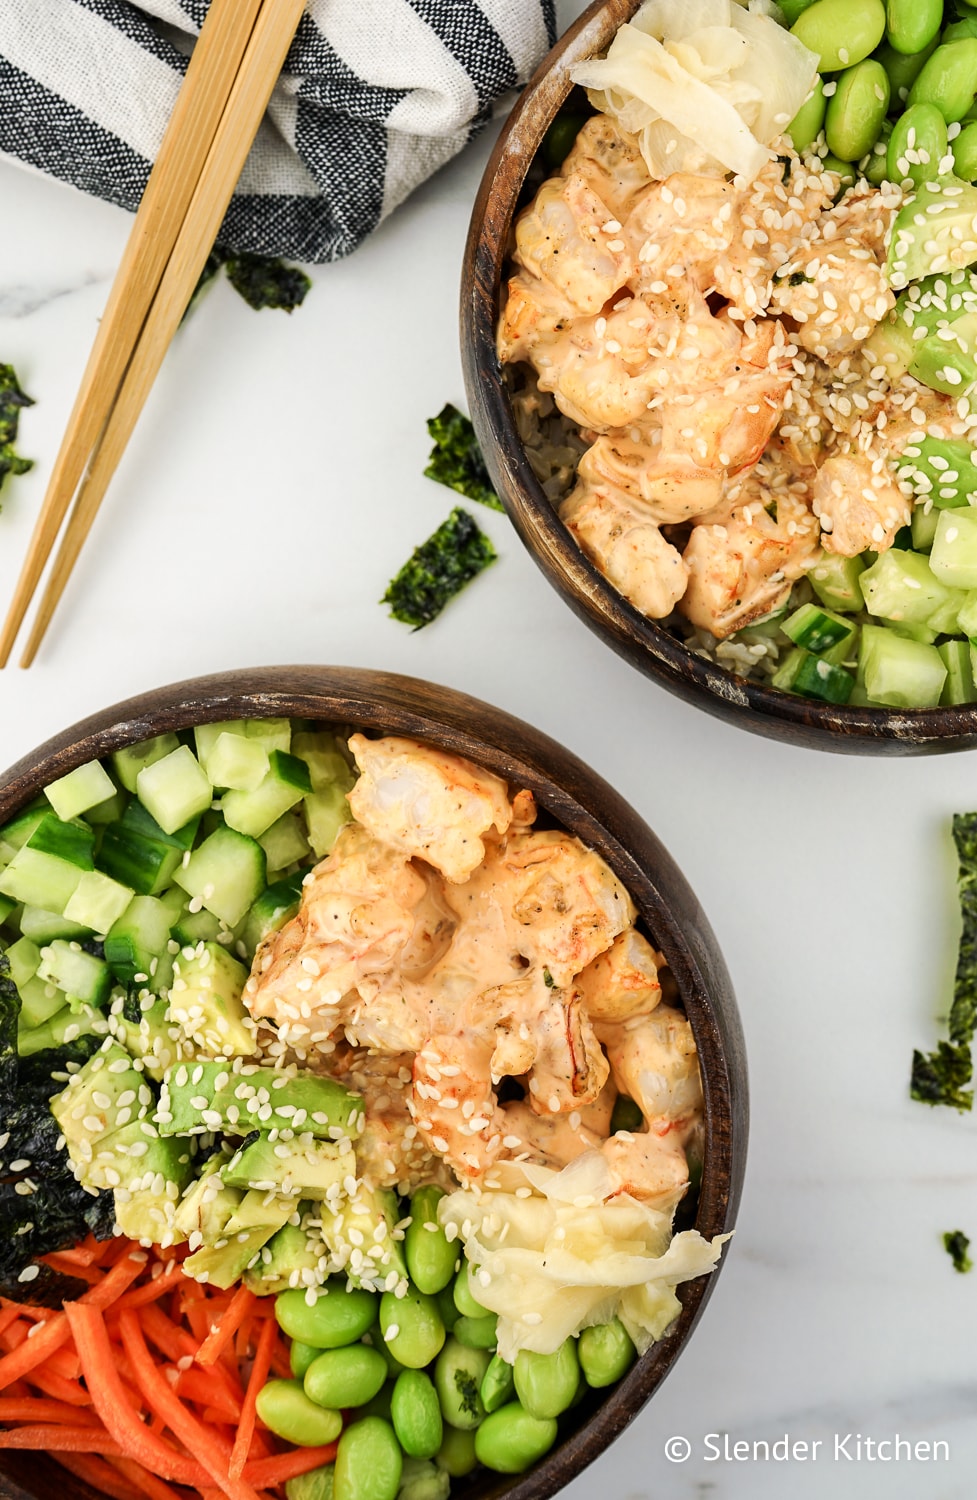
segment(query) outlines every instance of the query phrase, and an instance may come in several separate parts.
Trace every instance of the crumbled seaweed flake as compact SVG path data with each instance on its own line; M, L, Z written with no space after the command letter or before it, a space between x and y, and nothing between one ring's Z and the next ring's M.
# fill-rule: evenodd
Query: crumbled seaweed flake
M959 860L958 885L962 924L952 1003L948 1019L948 1040L939 1040L936 1051L927 1054L914 1050L911 1078L911 1097L922 1102L949 1105L963 1112L973 1109L973 1090L968 1088L973 1076L972 1046L977 1022L977 813L954 814L952 829Z
M20 475L33 467L33 460L23 458L14 451L14 444L17 437L20 413L23 408L34 404L32 400L22 389L12 366L0 363L0 489L8 474Z
M428 430L435 443L424 471L425 475L451 488L470 499L499 511L504 509L492 486L481 450L471 421L449 402L437 416L427 421Z
M912 1063L910 1093L914 1100L932 1105L949 1105L962 1112L971 1111L973 1102L973 1092L965 1087L972 1081L972 1061L969 1046L954 1046L941 1038L934 1052L924 1053L915 1048Z
M418 629L431 622L459 591L498 556L489 539L481 532L473 518L463 509L455 508L444 523L417 549L391 582L381 601L391 606L390 616Z
M958 1273L965 1274L973 1269L973 1263L968 1253L970 1244L969 1237L960 1230L943 1233L943 1246L952 1259L954 1268Z
M281 260L252 254L243 253L228 256L225 263L228 280L241 297L255 310L268 308L284 310L289 313L302 304L312 284L310 278L298 267L289 265Z

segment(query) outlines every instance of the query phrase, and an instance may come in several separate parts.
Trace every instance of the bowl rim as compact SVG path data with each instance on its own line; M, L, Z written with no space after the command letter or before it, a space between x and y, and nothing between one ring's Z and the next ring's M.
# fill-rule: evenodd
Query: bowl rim
M396 674L353 668L300 665L239 670L191 679L119 702L76 723L25 755L0 777L0 824L53 780L87 761L159 733L232 718L281 716L314 719L428 739L532 790L543 807L601 854L624 882L671 968L696 1039L704 1085L707 1149L695 1225L706 1237L731 1232L742 1188L748 1126L748 1091L744 1042L732 984L715 937L691 888L648 825L606 781L555 740L515 717L456 690ZM627 1426L667 1374L701 1314L729 1252L725 1250L714 1272L679 1287L682 1310L671 1330L638 1361L627 1376L538 1465L509 1484L503 1476L488 1476L458 1492L472 1500L544 1500L578 1474ZM3 1454L0 1472L23 1500L44 1495L49 1486L32 1487L31 1474L43 1479L36 1455ZM57 1469L57 1484L66 1485L65 1472Z
M636 12L643 0L595 0L543 60L504 124L484 172L473 210L465 252L460 315L463 364L472 417L494 483L520 538L544 574L579 617L637 669L708 712L768 736L811 747L854 753L907 753L967 748L977 744L977 704L910 709L820 704L744 678L695 653L624 599L574 541L536 478L521 442L495 345L509 235L524 181L549 125L573 87L569 68L607 47L616 30Z

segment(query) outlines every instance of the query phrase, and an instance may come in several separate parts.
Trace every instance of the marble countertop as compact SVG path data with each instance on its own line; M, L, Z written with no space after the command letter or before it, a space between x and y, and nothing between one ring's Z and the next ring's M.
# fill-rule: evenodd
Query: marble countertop
M572 749L617 787L659 834L698 893L722 946L738 993L750 1059L753 1115L746 1191L728 1261L696 1334L668 1381L623 1437L565 1493L574 1500L602 1491L618 1500L877 1500L971 1500L977 1468L977 1275L957 1276L940 1243L943 1230L962 1228L977 1242L977 1120L910 1102L907 1084L913 1046L932 1046L950 997L957 932L950 813L977 807L977 758L973 753L892 761L827 755L781 746L718 723L648 682L606 649L566 608L526 555L503 515L478 512L501 557L429 628L414 635L377 604L392 573L451 508L451 494L423 477L429 414L464 398L457 342L457 282L470 207L490 145L490 132L416 194L346 263L313 269L313 291L295 316L251 312L224 282L210 289L177 338L35 667L0 675L0 767L90 711L171 680L235 667L290 662L354 664L405 672L463 689L527 719ZM23 415L19 448L37 467L4 487L0 520L0 599L9 597L130 222L123 212L0 162L0 360L13 363L37 404ZM929 1458L860 1447L854 1436L931 1444ZM785 1438L820 1448L764 1459L751 1445ZM673 1435L690 1440L688 1461L668 1461L664 1444ZM584 7L565 0L563 24Z

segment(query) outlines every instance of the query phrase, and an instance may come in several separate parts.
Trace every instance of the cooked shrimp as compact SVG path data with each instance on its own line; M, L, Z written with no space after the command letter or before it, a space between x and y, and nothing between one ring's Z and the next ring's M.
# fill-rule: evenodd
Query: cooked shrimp
M674 1133L678 1141L700 1115L702 1106L702 1089L695 1043L690 1023L680 1011L662 1003L640 1020L599 1026L599 1034L606 1051L615 1087L638 1104L650 1133L662 1137Z
M481 1176L497 1158L503 1146L506 1129L505 1115L493 1090L490 1073L491 1044L477 1035L434 1035L428 1038L413 1060L413 1089L407 1105L418 1132L429 1148L445 1161L463 1181Z
M597 114L588 119L578 134L574 146L560 169L560 176L580 176L622 223L626 219L638 196L649 184L651 180L635 136L624 133L610 116Z
M620 593L649 618L663 618L670 614L686 590L689 574L681 554L663 535L649 513L642 515L625 491L608 482L592 488L581 481L560 508L560 515L585 552Z
M662 993L657 971L664 962L643 936L631 927L616 938L613 945L576 976L575 985L588 1015L597 1021L623 1021L637 1015L647 1014L658 1005Z
M363 1131L356 1143L358 1173L374 1187L395 1186L408 1191L419 1185L433 1182L451 1188L452 1180L440 1157L428 1149L411 1118L408 1097L413 1075L413 1057L411 1053L383 1053L340 1045L329 1059L329 1073L363 1096L365 1122Z
M564 295L577 312L596 314L628 280L632 271L632 257L620 232L620 224L583 177L574 175L548 180L516 223L514 259L529 272L547 281Z
M813 510L820 520L824 550L845 556L857 556L868 548L880 553L891 547L897 532L911 520L912 506L882 459L855 453L828 458L819 471L813 485Z

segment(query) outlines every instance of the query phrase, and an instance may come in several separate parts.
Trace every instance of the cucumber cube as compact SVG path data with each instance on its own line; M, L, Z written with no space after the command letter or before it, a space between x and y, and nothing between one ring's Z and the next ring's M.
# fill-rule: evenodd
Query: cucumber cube
M18 903L11 898L6 896L0 895L0 925L6 924L12 917L16 910Z
M23 1053L22 1034L28 1034L47 1023L65 1007L65 994L54 985L34 976L18 986L21 999L21 1009L18 1019L18 1050Z
M347 760L340 750L335 735L327 731L301 731L293 736L292 753L305 761L309 769L313 790L318 790L335 782L342 783L344 790L348 790L356 778Z
M926 623L936 610L951 597L946 587L933 573L926 558L913 552L892 548L880 556L861 576L860 581L866 609L873 615L899 622Z
M270 932L278 930L297 913L300 904L303 874L297 873L284 880L269 886L256 901L248 914L242 937L247 951L252 957L260 943Z
M81 949L78 944L62 940L55 940L42 950L36 977L52 984L69 996L84 1004L100 1007L107 1001L113 980L105 961Z
M339 783L333 783L305 797L304 808L310 845L318 858L323 858L331 851L341 828L353 819L344 789Z
M282 870L296 862L305 859L309 852L309 844L304 831L303 822L298 812L291 811L284 814L260 836L259 841L265 853L269 872Z
M772 685L782 690L832 703L847 703L855 682L853 675L842 667L829 661L822 655L818 655L798 646L784 659L772 680Z
M258 740L224 732L218 736L203 764L206 773L213 786L244 791L253 791L260 785L268 771L269 763L268 754Z
M857 627L854 623L812 604L805 604L790 615L783 623L781 627L790 640L814 654L819 654L834 646L849 642L855 635Z
M287 811L313 790L308 768L304 761L278 750L272 750L269 756L269 770L258 788L254 792L230 791L222 799L222 811L229 827L254 838L262 834Z
M169 998L169 1016L201 1050L213 1056L251 1056L255 1049L253 1024L241 998L248 971L218 943L210 942L199 946L189 958L183 953L174 961L174 977Z
M188 862L175 871L174 880L184 890L229 927L234 927L247 912L266 885L266 861L264 851L255 840L228 827L220 827L192 853Z
M28 1030L18 1031L18 1051L21 1057L29 1057L43 1050L58 1047L81 1036L95 1033L104 1035L107 1029L107 1023L98 1011L89 1006L73 1007L64 1004L54 1015Z
M182 947L194 948L200 942L217 941L222 931L227 931L226 926L211 912L203 908L194 912L188 908L178 915L171 929L171 937Z
M35 906L25 906L21 912L20 927L22 935L29 938L41 948L56 939L76 940L89 938L92 930L57 913L47 911Z
M72 819L112 797L116 791L115 784L99 762L93 761L79 767L45 787L45 795L60 818L65 821Z
M959 705L977 701L977 690L974 683L971 661L971 649L969 641L956 639L942 643L937 649L947 669L947 676L940 702L946 706Z
M26 846L16 853L9 865L0 874L0 891L27 906L33 906L61 915L84 873L77 865L55 856Z
M88 810L85 815L85 822L94 827L98 827L117 823L123 816L130 796L124 789L116 789L111 797Z
M76 866L81 870L94 870L94 834L84 824L76 822L65 822L50 813L42 819L30 836L25 847L46 854L54 856Z
M859 670L868 696L875 703L887 706L906 708L936 707L939 703L948 671L936 647L899 636L893 631L879 627L863 626Z
M172 834L210 807L213 797L213 787L193 753L185 746L180 746L169 754L139 772L136 789L139 800L165 833Z
M179 748L180 742L175 734L169 733L114 752L111 757L112 767L119 781L128 792L133 793L137 791L137 779L140 771L158 761Z
M90 871L83 874L64 910L64 917L77 923L103 936L123 914L131 902L134 893L132 889L97 871Z
M99 866L108 874L141 894L154 895L161 894L170 883L174 872L181 863L183 854L192 847L201 819L196 817L172 834L166 833L137 799L128 805L120 822L105 829L99 852Z
M865 606L859 580L866 566L860 557L848 558L823 551L807 575L816 594L823 604L829 608L842 611L859 611Z
M921 505L917 505L913 512L911 524L912 541L914 550L922 553L930 550L936 533L940 511L935 505L928 510Z
M241 721L244 725L247 736L258 741L270 756L276 750L287 754L291 748L291 721L287 718L273 718L271 719L252 719Z
M0 863L7 864L15 852L24 846L44 817L48 816L49 808L45 801L41 800L31 807L18 815L0 829Z
M171 909L162 901L152 896L136 895L112 925L104 941L105 958L117 981L125 985L147 984L157 992L169 983L173 968L171 956L168 951L172 918Z
M977 638L977 589L966 594L963 602L958 610L957 618L959 631L964 635L972 639Z
M967 507L941 513L929 560L929 566L935 576L946 585L964 589L977 588L977 511Z
M36 975L41 958L39 946L28 938L22 936L6 950L6 956L10 966L10 977L17 989L21 990L24 985Z

